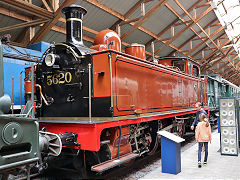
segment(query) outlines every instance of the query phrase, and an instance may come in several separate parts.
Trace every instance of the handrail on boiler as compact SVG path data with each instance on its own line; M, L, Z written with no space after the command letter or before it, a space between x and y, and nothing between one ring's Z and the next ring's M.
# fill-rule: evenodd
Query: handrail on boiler
M89 72L89 120L91 124L91 115L92 117L91 112L91 65L89 62L88 66Z

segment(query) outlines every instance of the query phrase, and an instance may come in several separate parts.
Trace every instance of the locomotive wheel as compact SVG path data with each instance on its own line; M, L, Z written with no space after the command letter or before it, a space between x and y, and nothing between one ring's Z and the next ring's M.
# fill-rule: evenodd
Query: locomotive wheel
M87 168L90 169L91 169L91 166L98 164L111 159L111 153L109 148L107 144L103 144L100 148L100 150L96 152L97 151L86 151L86 160Z
M104 146L103 144L98 152L98 155L101 163L102 162L112 159L111 158L111 152L108 145L106 144L104 144Z
M47 163L49 168L67 168L71 167L72 169L72 154L75 154L71 151L73 150L68 148L63 148L65 149L62 149L62 152L59 156L55 157L53 156L49 158L48 159L46 163Z
M152 140L151 144L150 145L148 155L151 155L155 153L157 149L159 144L158 141L157 130L158 132L158 121L153 121L151 125L152 131L150 132Z
M185 132L184 123L179 123L178 125L177 132L179 137L183 137L183 136Z
M148 152L148 155L151 155L155 153L157 149L159 144L158 141L157 132L156 135L154 139L152 139L152 142L149 149L151 150Z
M80 151L78 155L77 156L73 158L73 167L81 174L82 178L87 178L88 176L88 172L86 168L84 166L84 151Z

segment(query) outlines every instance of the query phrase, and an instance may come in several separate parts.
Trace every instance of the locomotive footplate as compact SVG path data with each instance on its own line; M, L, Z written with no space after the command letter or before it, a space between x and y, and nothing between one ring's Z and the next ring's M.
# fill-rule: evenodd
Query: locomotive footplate
M193 108L188 108L186 109L182 109L166 111L163 111L151 113L146 113L131 115L126 116L108 117L91 117L91 121L90 122L89 117L40 117L39 120L40 123L45 123L43 122L52 123L69 123L88 124L94 124L108 122L126 120L132 120L141 119L141 121L145 121L154 120L161 119L178 116L190 113L195 113L197 109Z
M92 117L90 122L88 117L83 118L81 117L48 117L40 118L39 123L40 121L40 128L46 127L47 131L57 134L68 132L73 132L78 133L77 142L81 144L81 150L98 151L100 148L100 136L103 129L109 128L140 123L153 121L172 117L185 115L190 114L195 114L196 112L195 108L188 108L190 109L175 110L171 111L167 111L156 113L141 114L137 116L133 115L129 116L107 117Z

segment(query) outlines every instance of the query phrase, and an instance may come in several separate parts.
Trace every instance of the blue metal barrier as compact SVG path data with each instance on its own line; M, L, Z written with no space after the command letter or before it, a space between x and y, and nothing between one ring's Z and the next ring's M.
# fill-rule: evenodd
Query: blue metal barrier
M166 131L160 131L159 133L161 136L161 152L162 168L162 172L164 173L177 174L181 172L181 142L185 141L184 139L177 136L173 134Z

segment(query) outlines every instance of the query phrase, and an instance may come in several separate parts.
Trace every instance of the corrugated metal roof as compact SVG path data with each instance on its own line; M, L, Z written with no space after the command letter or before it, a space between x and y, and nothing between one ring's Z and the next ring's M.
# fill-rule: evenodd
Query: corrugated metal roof
M3 15L0 14L1 23L0 24L0 28L6 27L18 24L23 22L23 21L13 18Z
M123 15L132 7L139 1L137 0L120 0L116 1L110 0L99 0L99 2L118 12Z
M129 36L128 36L126 40L123 40L126 42L130 44L132 43L136 43L145 44L150 40L151 40L151 36L148 35L137 29ZM123 34L128 32L132 30L132 26L127 24L127 25L122 26L121 29L121 35L123 35Z
M165 27L175 20L177 17L173 14L164 6L163 6L155 13L145 22L144 22L142 26L148 29L152 32L156 34L157 34L162 31Z
M83 26L84 26L98 32L110 27L119 20L119 18L109 13L101 7L97 7L92 3L99 3L122 15L126 14L139 0L102 0L87 2L89 0L76 0L76 4L80 5L88 11L83 20ZM179 19L167 6L163 5L144 22L140 25L151 33L156 35L171 24ZM182 48L180 49L186 52L191 50L189 41L183 48L182 46L190 37L199 38L192 30L188 28L177 38L170 44L172 47L167 47L161 42L155 42L155 50L160 48L165 50L158 52L158 56L166 56L175 51L173 46ZM130 44L135 42L143 44L147 43L154 38L146 33L138 29L137 29L123 41ZM51 30L42 40L50 42L60 42L65 41L65 35L61 33ZM16 24L23 22L0 14L1 23L0 28ZM214 11L211 11L197 22L203 28L210 22L216 18ZM177 13L186 21L191 19L187 16L183 16L184 12L177 4L174 0L168 0L167 2L174 10ZM178 0L187 11L193 4L198 3L203 4L209 2L208 0L200 0L202 1L194 0ZM192 46L195 50L189 55L193 55L204 47L207 47L206 43L199 45L202 41L201 39L192 41ZM160 0L153 0L145 3L145 10L147 14ZM142 16L140 5L127 19L134 19ZM128 24L121 26L121 35L132 30L132 26ZM174 35L176 35L186 27L186 23L181 25L174 26ZM210 7L210 4L196 9L196 15L197 17ZM172 35L171 29L168 29L165 33L160 36L164 39L169 38L171 41ZM190 26L202 37L206 36L196 24ZM19 29L17 30L10 31L13 35L15 40L23 30ZM35 17L27 13L4 6L6 8L30 17ZM83 34L91 38L95 38L95 34L84 30ZM33 0L33 4L44 8L42 1L37 0ZM57 21L56 26L65 28L65 23ZM220 26L211 27L210 35L211 34L216 31ZM204 50L205 56L213 51L209 48ZM211 38L214 39L224 32L223 30ZM202 59L202 53L195 56L196 59ZM209 45L213 48L216 47L208 40ZM150 52L152 48L149 46L145 49ZM194 17L194 12L189 12L190 16ZM85 42L86 45L91 46L91 42ZM177 54L182 56L184 54L175 52ZM226 40L221 40L222 43L228 40ZM60 0L60 5L61 3L65 0ZM208 33L208 29L204 30ZM219 24L219 21L215 22ZM37 31L40 28L36 28Z
M102 10L97 7L94 6L84 1L76 1L76 4L80 5L86 9L87 10L87 14L84 16L83 21L83 25L87 27L95 30L96 31L100 31L110 27L113 24L119 19L115 17L114 16L109 14Z
M0 28L8 27L11 26L22 23L22 21L20 20L16 20L18 19L13 18L3 15L0 14L1 23L0 24ZM3 36L5 34L10 34L11 36L11 40L14 41L22 31L24 29L20 28L22 29L17 29L1 32L0 31L0 36Z
M4 4L0 4L0 8L1 7L5 9L10 10L23 15L27 15L28 17L32 17L34 16L30 13L25 12L27 11L21 11L21 9L17 9L6 5Z

